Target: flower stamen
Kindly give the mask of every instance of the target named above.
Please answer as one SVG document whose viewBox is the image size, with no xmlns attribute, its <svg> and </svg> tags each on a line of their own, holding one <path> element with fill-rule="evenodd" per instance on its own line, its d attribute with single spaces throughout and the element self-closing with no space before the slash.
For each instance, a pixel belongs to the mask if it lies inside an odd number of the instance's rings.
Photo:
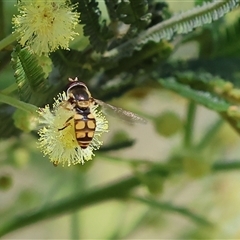
<svg viewBox="0 0 240 240">
<path fill-rule="evenodd" d="M 74 31 L 74 30 L 79 20 L 79 13 L 73 11 L 76 7 L 76 5 L 70 5 L 64 0 L 53 1 L 54 0 L 23 0 L 18 2 L 18 6 L 19 14 L 16 16 L 14 16 L 12 21 L 16 32 L 20 34 L 19 43 L 23 46 L 29 46 L 33 52 L 39 55 L 47 54 L 56 50 L 59 48 L 68 49 L 70 40 L 73 40 L 74 36 L 79 34 Z"/>
</svg>

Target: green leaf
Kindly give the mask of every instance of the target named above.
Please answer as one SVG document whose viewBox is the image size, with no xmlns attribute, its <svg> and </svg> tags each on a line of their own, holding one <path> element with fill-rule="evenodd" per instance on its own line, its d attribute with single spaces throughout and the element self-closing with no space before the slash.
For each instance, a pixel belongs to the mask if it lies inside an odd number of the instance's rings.
<svg viewBox="0 0 240 240">
<path fill-rule="evenodd" d="M 21 101 L 29 102 L 34 104 L 38 104 L 42 102 L 43 97 L 49 89 L 50 87 L 45 77 L 45 73 L 40 65 L 39 57 L 30 52 L 27 48 L 20 49 L 18 46 L 12 53 L 12 66 L 15 72 L 15 76 L 19 91 Z"/>
<path fill-rule="evenodd" d="M 161 22 L 171 17 L 171 13 L 169 9 L 168 3 L 164 1 L 152 0 L 148 0 L 149 4 L 149 11 L 152 15 L 151 20 L 151 22 L 149 26 L 152 26 Z"/>
<path fill-rule="evenodd" d="M 192 59 L 185 61 L 173 61 L 164 64 L 158 67 L 157 71 L 160 73 L 162 78 L 171 77 L 177 73 L 179 77 L 180 74 L 185 75 L 184 72 L 194 72 L 195 77 L 193 82 L 196 82 L 196 77 L 198 77 L 200 83 L 201 77 L 204 81 L 204 76 L 205 74 L 206 82 L 210 82 L 211 81 L 218 76 L 217 78 L 227 79 L 228 81 L 233 82 L 235 86 L 240 86 L 239 75 L 239 66 L 240 58 L 238 57 L 234 58 L 230 57 L 223 58 L 219 58 L 209 59 L 204 58 Z M 208 75 L 212 74 L 213 76 L 207 78 L 207 73 Z"/>
<path fill-rule="evenodd" d="M 195 5 L 201 5 L 205 3 L 203 2 L 210 2 L 212 0 L 195 0 Z"/>
<path fill-rule="evenodd" d="M 186 85 L 181 84 L 174 80 L 174 78 L 169 78 L 167 79 L 159 79 L 158 81 L 163 87 L 171 90 L 181 95 L 182 96 L 194 101 L 199 104 L 203 105 L 210 109 L 221 112 L 226 112 L 231 105 L 231 104 L 213 94 L 213 93 L 197 90 L 193 89 Z"/>
<path fill-rule="evenodd" d="M 22 110 L 29 113 L 33 115 L 35 115 L 37 110 L 37 107 L 31 104 L 23 102 L 24 101 L 20 101 L 17 99 L 7 95 L 0 92 L 0 102 L 5 103 Z"/>
<path fill-rule="evenodd" d="M 99 3 L 94 0 L 80 0 L 78 4 L 78 9 L 81 13 L 80 18 L 80 23 L 84 25 L 83 29 L 84 35 L 89 37 L 89 40 L 94 49 L 98 52 L 103 52 L 106 50 L 107 44 L 107 39 L 108 39 L 113 36 L 112 35 L 106 24 L 106 21 L 102 21 L 102 23 L 100 23 L 101 12 L 99 8 L 98 9 L 98 4 Z"/>
<path fill-rule="evenodd" d="M 110 61 L 118 61 L 122 58 L 131 55 L 134 50 L 140 50 L 144 45 L 150 41 L 158 42 L 163 39 L 170 40 L 175 33 L 180 34 L 185 34 L 190 32 L 197 27 L 199 27 L 217 20 L 237 6 L 240 0 L 227 0 L 225 1 L 216 1 L 209 3 L 207 3 L 202 6 L 198 6 L 188 11 L 176 15 L 171 18 L 153 26 L 144 31 L 136 37 L 105 53 L 104 56 L 106 58 Z"/>
<path fill-rule="evenodd" d="M 232 24 L 226 26 L 226 27 L 221 26 L 221 27 L 217 33 L 218 34 L 215 34 L 211 53 L 210 51 L 210 56 L 213 57 L 239 57 L 240 49 L 239 43 L 240 35 L 240 18 L 237 18 L 234 23 L 230 23 Z"/>
<path fill-rule="evenodd" d="M 117 12 L 120 20 L 126 24 L 130 24 L 134 23 L 135 20 L 133 12 L 131 8 L 131 5 L 129 1 L 124 1 L 120 2 L 120 3 L 117 8 Z"/>
<path fill-rule="evenodd" d="M 117 17 L 118 19 L 116 9 L 117 8 L 118 0 L 105 0 L 105 2 L 108 12 L 109 17 L 113 23 L 114 22 L 117 21 Z"/>
<path fill-rule="evenodd" d="M 119 20 L 123 21 L 126 24 L 132 24 L 138 28 L 138 29 L 142 29 L 147 26 L 151 19 L 151 14 L 147 12 L 148 10 L 148 1 L 144 0 L 125 0 L 120 2 L 117 8 L 117 12 L 118 14 Z"/>
</svg>

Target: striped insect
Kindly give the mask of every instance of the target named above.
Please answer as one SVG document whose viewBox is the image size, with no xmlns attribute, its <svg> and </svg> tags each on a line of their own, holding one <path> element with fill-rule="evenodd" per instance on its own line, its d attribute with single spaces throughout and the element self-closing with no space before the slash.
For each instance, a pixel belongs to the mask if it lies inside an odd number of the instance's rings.
<svg viewBox="0 0 240 240">
<path fill-rule="evenodd" d="M 146 121 L 132 112 L 125 110 L 121 108 L 115 107 L 100 100 L 94 99 L 88 89 L 86 85 L 82 82 L 78 81 L 77 77 L 74 79 L 69 78 L 70 84 L 67 90 L 67 94 L 68 100 L 63 102 L 62 106 L 69 110 L 73 111 L 74 113 L 64 124 L 63 128 L 58 129 L 59 131 L 64 129 L 70 125 L 72 120 L 74 120 L 75 136 L 78 143 L 80 147 L 84 149 L 88 147 L 92 140 L 93 139 L 96 127 L 96 120 L 94 116 L 91 112 L 91 107 L 90 109 L 91 104 L 100 105 L 104 109 L 111 112 L 121 118 L 130 122 L 136 122 L 145 123 Z"/>
</svg>

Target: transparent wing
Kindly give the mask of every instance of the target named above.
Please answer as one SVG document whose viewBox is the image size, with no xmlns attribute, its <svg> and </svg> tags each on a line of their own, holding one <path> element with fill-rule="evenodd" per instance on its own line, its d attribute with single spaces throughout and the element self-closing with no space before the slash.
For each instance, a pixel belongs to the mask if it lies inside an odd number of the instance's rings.
<svg viewBox="0 0 240 240">
<path fill-rule="evenodd" d="M 116 116 L 128 122 L 133 123 L 139 123 L 146 124 L 147 122 L 147 121 L 136 114 L 132 112 L 128 111 L 118 107 L 113 106 L 102 101 L 97 99 L 94 99 L 95 102 L 102 107 L 103 112 L 104 112 L 107 114 L 112 115 L 116 117 Z"/>
</svg>

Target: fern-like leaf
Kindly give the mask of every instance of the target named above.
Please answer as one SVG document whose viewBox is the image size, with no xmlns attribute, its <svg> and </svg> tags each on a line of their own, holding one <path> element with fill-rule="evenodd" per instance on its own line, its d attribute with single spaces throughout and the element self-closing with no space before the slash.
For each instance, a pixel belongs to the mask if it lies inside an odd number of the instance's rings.
<svg viewBox="0 0 240 240">
<path fill-rule="evenodd" d="M 117 61 L 122 58 L 131 55 L 134 50 L 140 50 L 144 45 L 150 41 L 158 42 L 163 39 L 170 40 L 175 33 L 180 34 L 184 34 L 190 32 L 195 28 L 219 19 L 238 5 L 239 0 L 228 0 L 224 1 L 215 1 L 211 3 L 206 2 L 203 6 L 196 6 L 195 8 L 172 17 L 144 31 L 136 37 L 109 51 L 104 54 L 104 57 L 112 61 Z"/>
<path fill-rule="evenodd" d="M 229 102 L 213 93 L 204 91 L 197 90 L 193 89 L 186 85 L 179 83 L 173 78 L 169 78 L 167 79 L 159 79 L 158 81 L 164 88 L 169 89 L 181 95 L 182 96 L 187 98 L 210 109 L 220 112 L 227 112 L 228 108 L 232 105 Z"/>
<path fill-rule="evenodd" d="M 201 78 L 201 75 L 205 73 L 211 74 L 209 82 L 214 79 L 214 76 L 218 76 L 218 78 L 226 79 L 231 82 L 232 82 L 235 87 L 240 87 L 239 76 L 235 73 L 239 71 L 239 66 L 240 58 L 232 58 L 228 58 L 200 59 L 191 59 L 187 61 L 181 62 L 183 61 L 173 61 L 170 63 L 166 63 L 157 67 L 157 69 L 155 69 L 155 73 L 162 78 L 165 78 L 178 75 L 180 73 L 184 74 L 184 72 L 195 72 L 194 82 L 196 81 L 196 77 Z"/>
<path fill-rule="evenodd" d="M 229 26 L 226 26 L 225 29 L 221 29 L 218 33 L 217 37 L 215 37 L 216 40 L 214 41 L 212 50 L 211 57 L 238 57 L 240 52 L 239 40 L 240 38 L 240 18 L 238 18 L 234 23 Z"/>
<path fill-rule="evenodd" d="M 100 22 L 101 12 L 99 8 L 98 7 L 98 2 L 95 1 L 97 0 L 81 0 L 78 5 L 78 9 L 81 13 L 80 18 L 80 23 L 84 25 L 83 29 L 84 33 L 84 35 L 89 37 L 89 40 L 94 49 L 98 52 L 103 52 L 106 50 L 107 44 L 107 39 L 111 37 L 112 37 L 112 35 L 106 24 L 106 20 L 101 23 Z"/>
<path fill-rule="evenodd" d="M 38 105 L 41 101 L 40 96 L 44 94 L 50 87 L 46 81 L 44 76 L 45 74 L 42 68 L 39 64 L 38 57 L 30 52 L 27 48 L 22 49 L 16 48 L 12 55 L 12 66 L 15 72 L 15 76 L 19 91 L 21 101 L 29 102 Z"/>
<path fill-rule="evenodd" d="M 115 22 L 113 21 L 117 21 L 118 16 L 117 15 L 116 9 L 117 9 L 118 0 L 105 0 L 105 4 L 107 8 L 109 17 L 111 20 L 111 21 Z"/>
<path fill-rule="evenodd" d="M 148 1 L 146 0 L 123 0 L 125 1 L 121 1 L 119 5 L 118 4 L 117 12 L 120 20 L 124 22 L 126 24 L 132 24 L 135 28 L 135 26 L 139 29 L 143 29 L 149 23 L 151 19 L 151 14 L 147 12 L 148 10 Z"/>
</svg>

